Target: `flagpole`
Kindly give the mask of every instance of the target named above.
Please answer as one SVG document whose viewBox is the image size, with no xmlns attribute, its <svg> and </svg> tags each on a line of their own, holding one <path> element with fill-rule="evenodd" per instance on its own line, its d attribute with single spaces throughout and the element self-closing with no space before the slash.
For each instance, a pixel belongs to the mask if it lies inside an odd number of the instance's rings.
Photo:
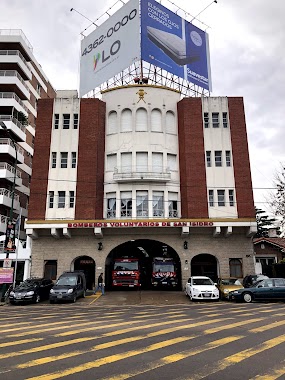
<svg viewBox="0 0 285 380">
<path fill-rule="evenodd" d="M 14 273 L 13 289 L 15 288 L 16 282 L 17 268 L 18 264 L 18 260 L 19 242 L 20 233 L 21 227 L 21 223 L 22 209 L 21 207 L 20 212 L 18 219 L 16 223 L 18 223 L 19 221 L 18 228 L 16 250 L 15 268 Z"/>
</svg>

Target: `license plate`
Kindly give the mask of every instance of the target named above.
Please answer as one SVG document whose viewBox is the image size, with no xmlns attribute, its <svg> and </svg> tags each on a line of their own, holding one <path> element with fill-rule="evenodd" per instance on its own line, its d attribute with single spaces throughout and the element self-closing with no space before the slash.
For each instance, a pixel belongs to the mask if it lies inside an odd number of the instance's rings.
<svg viewBox="0 0 285 380">
<path fill-rule="evenodd" d="M 204 294 L 204 297 L 211 297 L 211 294 Z"/>
<path fill-rule="evenodd" d="M 134 287 L 134 285 L 129 285 L 129 287 Z"/>
<path fill-rule="evenodd" d="M 168 283 L 166 282 L 162 282 L 163 285 L 166 285 Z"/>
<path fill-rule="evenodd" d="M 62 298 L 62 294 L 58 294 L 57 297 L 58 298 Z"/>
<path fill-rule="evenodd" d="M 21 299 L 22 297 L 21 296 L 17 296 L 16 299 Z"/>
</svg>

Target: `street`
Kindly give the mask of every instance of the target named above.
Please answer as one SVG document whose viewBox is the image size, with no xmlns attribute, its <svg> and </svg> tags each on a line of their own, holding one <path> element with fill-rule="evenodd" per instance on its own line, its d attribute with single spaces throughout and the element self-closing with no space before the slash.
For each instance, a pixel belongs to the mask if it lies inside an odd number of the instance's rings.
<svg viewBox="0 0 285 380">
<path fill-rule="evenodd" d="M 174 304 L 175 292 L 164 295 L 170 299 L 169 304 L 153 300 L 148 304 L 117 305 L 113 300 L 108 306 L 108 300 L 121 298 L 121 292 L 102 297 L 92 296 L 79 300 L 74 304 L 61 304 L 51 305 L 45 302 L 33 305 L 4 306 L 0 308 L 1 333 L 0 338 L 0 378 L 4 380 L 21 380 L 82 379 L 86 380 L 113 379 L 119 380 L 131 378 L 138 380 L 211 379 L 235 380 L 244 379 L 269 380 L 285 378 L 285 367 L 284 352 L 285 348 L 284 319 L 285 312 L 284 303 L 263 303 L 241 304 L 225 302 L 201 303 L 192 303 L 183 294 Z M 138 293 L 130 293 L 129 297 L 137 297 Z"/>
</svg>

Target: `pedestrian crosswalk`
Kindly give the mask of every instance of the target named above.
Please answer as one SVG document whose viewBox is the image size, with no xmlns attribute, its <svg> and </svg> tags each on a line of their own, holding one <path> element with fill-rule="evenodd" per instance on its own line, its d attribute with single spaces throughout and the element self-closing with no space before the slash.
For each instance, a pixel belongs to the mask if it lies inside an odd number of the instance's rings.
<svg viewBox="0 0 285 380">
<path fill-rule="evenodd" d="M 197 380 L 201 379 L 244 380 L 266 380 L 285 379 L 285 367 L 284 352 L 285 348 L 284 319 L 284 303 L 235 304 L 229 303 L 209 304 L 197 303 L 188 305 L 171 305 L 160 307 L 152 305 L 145 306 L 99 307 L 93 304 L 83 308 L 78 304 L 72 305 L 64 304 L 58 306 L 56 310 L 48 305 L 32 305 L 20 307 L 5 306 L 0 309 L 0 380 L 50 380 L 54 379 L 115 380 L 131 379 L 142 380 Z"/>
</svg>

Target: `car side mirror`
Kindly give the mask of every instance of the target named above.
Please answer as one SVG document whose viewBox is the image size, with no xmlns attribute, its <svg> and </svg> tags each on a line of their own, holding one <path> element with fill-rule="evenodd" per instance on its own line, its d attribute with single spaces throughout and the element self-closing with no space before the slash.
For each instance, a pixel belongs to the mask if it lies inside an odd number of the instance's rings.
<svg viewBox="0 0 285 380">
<path fill-rule="evenodd" d="M 217 286 L 217 283 L 214 283 L 215 286 Z"/>
</svg>

